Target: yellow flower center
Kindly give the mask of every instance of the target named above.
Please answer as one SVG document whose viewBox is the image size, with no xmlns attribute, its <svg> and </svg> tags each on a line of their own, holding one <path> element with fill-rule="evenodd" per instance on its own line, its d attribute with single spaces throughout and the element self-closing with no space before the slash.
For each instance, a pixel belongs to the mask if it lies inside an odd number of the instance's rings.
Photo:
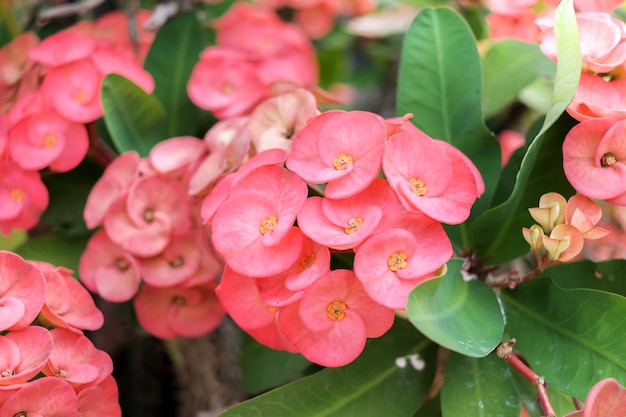
<svg viewBox="0 0 626 417">
<path fill-rule="evenodd" d="M 269 231 L 273 231 L 276 228 L 278 220 L 275 216 L 272 215 L 267 217 L 261 221 L 261 224 L 259 229 L 262 234 L 264 234 Z"/>
<path fill-rule="evenodd" d="M 57 144 L 57 139 L 55 135 L 51 133 L 45 135 L 43 143 L 44 147 L 44 148 L 49 149 L 53 147 Z"/>
<path fill-rule="evenodd" d="M 346 170 L 349 164 L 353 164 L 353 158 L 351 155 L 342 153 L 338 157 L 334 159 L 333 164 L 334 168 L 337 170 Z"/>
<path fill-rule="evenodd" d="M 404 269 L 407 265 L 407 255 L 403 252 L 394 252 L 389 256 L 388 261 L 388 266 L 391 271 L 395 272 L 399 269 Z"/>
<path fill-rule="evenodd" d="M 10 197 L 13 201 L 17 202 L 21 202 L 24 198 L 25 197 L 23 192 L 18 188 L 13 188 L 10 193 Z"/>
<path fill-rule="evenodd" d="M 351 218 L 348 222 L 348 227 L 344 229 L 345 233 L 347 234 L 351 234 L 356 232 L 363 223 L 363 219 L 361 218 Z"/>
<path fill-rule="evenodd" d="M 311 253 L 311 254 L 303 256 L 301 259 L 298 267 L 299 271 L 303 271 L 308 268 L 312 266 L 315 263 L 316 257 L 315 253 Z"/>
<path fill-rule="evenodd" d="M 332 320 L 342 320 L 345 316 L 345 312 L 348 308 L 346 304 L 341 301 L 336 300 L 332 302 L 327 306 L 327 313 L 328 317 Z"/>
<path fill-rule="evenodd" d="M 423 180 L 414 178 L 410 178 L 409 181 L 413 189 L 413 191 L 416 195 L 420 196 L 424 196 L 427 192 L 427 188 Z"/>
<path fill-rule="evenodd" d="M 14 375 L 16 373 L 12 370 L 7 368 L 1 372 L 0 371 L 0 376 L 3 377 L 9 377 Z"/>
<path fill-rule="evenodd" d="M 76 103 L 81 104 L 82 104 L 86 101 L 87 97 L 87 94 L 85 90 L 81 89 L 82 90 L 79 90 L 74 99 Z"/>
</svg>

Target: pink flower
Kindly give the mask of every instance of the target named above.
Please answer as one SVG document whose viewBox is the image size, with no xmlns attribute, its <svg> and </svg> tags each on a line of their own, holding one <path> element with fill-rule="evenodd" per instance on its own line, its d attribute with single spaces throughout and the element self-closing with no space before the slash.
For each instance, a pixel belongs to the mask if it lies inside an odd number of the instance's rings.
<svg viewBox="0 0 626 417">
<path fill-rule="evenodd" d="M 70 384 L 59 378 L 53 377 L 43 377 L 35 380 L 27 384 L 10 396 L 0 407 L 0 415 L 5 416 L 18 416 L 21 414 L 45 417 L 81 417 L 77 409 L 78 406 L 76 393 Z"/>
<path fill-rule="evenodd" d="M 583 410 L 575 411 L 566 415 L 565 417 L 612 417 L 624 415 L 626 412 L 626 388 L 622 387 L 617 380 L 610 378 L 602 380 L 595 384 L 589 392 Z"/>
<path fill-rule="evenodd" d="M 92 386 L 97 385 L 113 372 L 113 363 L 111 357 L 105 352 L 96 348 L 86 336 L 72 332 L 66 329 L 58 328 L 50 331 L 52 338 L 53 346 L 47 362 L 42 371 L 45 375 L 61 377 L 76 389 L 83 386 Z"/>
<path fill-rule="evenodd" d="M 217 283 L 213 281 L 205 284 L 192 287 L 179 286 L 164 288 L 158 288 L 145 284 L 141 288 L 138 294 L 133 301 L 138 321 L 147 332 L 161 339 L 171 339 L 179 336 L 190 337 L 198 337 L 213 331 L 223 319 L 224 312 L 215 293 Z"/>
<path fill-rule="evenodd" d="M 88 241 L 87 246 L 80 259 L 79 270 L 82 284 L 91 291 L 99 294 L 103 299 L 114 302 L 122 302 L 130 300 L 138 291 L 141 283 L 141 276 L 137 260 L 129 253 L 113 242 L 108 236 L 104 229 L 100 229 Z"/>
<path fill-rule="evenodd" d="M 112 240 L 133 255 L 143 257 L 155 256 L 165 249 L 170 242 L 173 233 L 185 233 L 191 227 L 189 212 L 188 198 L 185 187 L 178 180 L 156 176 L 142 178 L 136 181 L 129 187 L 128 191 L 117 198 L 110 206 L 104 218 L 105 229 Z"/>
<path fill-rule="evenodd" d="M 40 44 L 29 51 L 29 57 L 34 61 L 42 65 L 49 67 L 56 67 L 79 60 L 87 58 L 91 55 L 96 46 L 96 42 L 93 36 L 70 30 L 63 30 L 43 40 Z"/>
<path fill-rule="evenodd" d="M 139 266 L 144 282 L 155 287 L 168 287 L 180 285 L 193 276 L 200 265 L 200 257 L 205 255 L 200 253 L 200 247 L 196 233 L 189 233 L 184 235 L 178 236 L 172 239 L 169 245 L 160 253 L 153 257 L 138 259 Z"/>
<path fill-rule="evenodd" d="M 90 386 L 80 390 L 77 397 L 78 403 L 78 409 L 81 417 L 121 417 L 121 409 L 118 398 L 118 388 L 114 378 L 109 375 L 99 384 L 95 386 Z"/>
<path fill-rule="evenodd" d="M 342 366 L 351 362 L 363 351 L 367 337 L 381 337 L 392 325 L 394 318 L 394 310 L 381 306 L 370 298 L 352 271 L 339 269 L 331 271 L 314 282 L 304 293 L 300 301 L 282 308 L 278 318 L 280 327 L 289 341 L 293 343 L 304 357 L 323 366 L 332 367 Z"/>
<path fill-rule="evenodd" d="M 138 153 L 134 151 L 129 151 L 115 158 L 106 168 L 102 176 L 96 183 L 91 190 L 87 199 L 83 214 L 88 228 L 92 229 L 102 224 L 105 215 L 111 205 L 116 198 L 130 186 L 131 182 L 135 179 L 138 168 L 140 158 Z"/>
<path fill-rule="evenodd" d="M 327 183 L 325 190 L 325 197 L 336 199 L 349 197 L 365 189 L 378 175 L 385 146 L 386 129 L 381 117 L 372 113 L 360 111 L 345 112 L 332 111 L 321 114 L 311 121 L 300 132 L 294 140 L 292 150 L 286 159 L 287 167 L 308 182 L 315 184 Z"/>
<path fill-rule="evenodd" d="M 28 229 L 34 227 L 38 222 L 41 215 L 48 205 L 48 193 L 47 189 L 41 180 L 38 172 L 34 171 L 28 171 L 22 170 L 15 162 L 0 162 L 0 208 L 0 231 L 5 234 L 9 234 L 13 228 L 24 229 Z"/>
<path fill-rule="evenodd" d="M 240 273 L 251 276 L 270 276 L 284 271 L 292 265 L 301 252 L 303 237 L 299 229 L 293 226 L 297 214 L 307 197 L 307 187 L 303 180 L 292 172 L 274 165 L 268 165 L 254 169 L 238 181 L 228 197 L 216 212 L 212 222 L 212 238 L 215 249 L 224 259 L 228 265 Z"/>
<path fill-rule="evenodd" d="M 53 346 L 52 338 L 48 330 L 39 326 L 30 326 L 22 330 L 16 331 L 12 331 L 3 336 L 0 336 L 0 369 L 0 389 L 17 384 L 23 384 L 35 376 L 43 369 L 50 354 Z"/>
<path fill-rule="evenodd" d="M 71 275 L 72 271 L 63 267 L 56 267 L 45 262 L 28 261 L 42 272 L 46 281 L 46 299 L 40 315 L 40 319 L 57 327 L 65 328 L 81 334 L 83 330 L 97 330 L 103 325 L 104 319 L 87 290 L 75 279 Z"/>
<path fill-rule="evenodd" d="M 30 325 L 39 313 L 45 300 L 46 288 L 44 278 L 40 271 L 28 263 L 18 255 L 7 251 L 0 251 L 0 332 L 7 330 L 18 330 L 23 329 Z"/>
<path fill-rule="evenodd" d="M 392 226 L 369 238 L 359 246 L 354 261 L 354 271 L 357 277 L 361 281 L 370 297 L 379 303 L 392 309 L 405 309 L 408 295 L 411 290 L 420 283 L 435 276 L 435 272 L 449 260 L 452 255 L 452 247 L 446 233 L 441 224 L 418 212 L 403 212 L 397 216 Z"/>
<path fill-rule="evenodd" d="M 512 130 L 505 130 L 498 134 L 497 138 L 501 148 L 502 160 L 502 167 L 506 166 L 511 157 L 515 151 L 525 145 L 525 137 L 520 133 L 516 131 Z"/>
<path fill-rule="evenodd" d="M 573 127 L 566 136 L 563 145 L 563 166 L 566 177 L 572 186 L 580 193 L 591 198 L 604 200 L 623 199 L 626 192 L 626 167 L 624 163 L 626 159 L 626 150 L 624 132 L 625 121 L 618 121 L 614 119 L 600 118 L 585 121 Z"/>
<path fill-rule="evenodd" d="M 438 221 L 450 224 L 458 224 L 468 219 L 473 202 L 484 192 L 484 184 L 476 168 L 471 161 L 456 148 L 444 141 L 435 140 L 420 132 L 411 133 L 407 132 L 391 136 L 384 154 L 382 168 L 388 180 L 406 210 L 418 210 Z"/>
<path fill-rule="evenodd" d="M 626 119 L 626 79 L 622 78 L 609 81 L 598 75 L 586 73 L 582 73 L 580 79 L 578 87 L 574 98 L 567 108 L 567 112 L 578 121 L 584 121 L 591 118 L 609 117 L 619 119 Z"/>
<path fill-rule="evenodd" d="M 207 150 L 204 143 L 201 139 L 189 136 L 181 136 L 167 139 L 156 144 L 151 150 L 148 159 L 155 171 L 162 175 L 181 178 L 183 182 L 187 182 L 189 177 L 204 156 Z"/>
<path fill-rule="evenodd" d="M 341 250 L 353 249 L 369 236 L 386 229 L 391 223 L 394 216 L 400 212 L 401 206 L 393 191 L 384 179 L 375 179 L 369 187 L 357 194 L 347 198 L 335 200 L 329 198 L 309 197 L 298 214 L 298 224 L 304 234 L 316 242 L 334 249 Z"/>
<path fill-rule="evenodd" d="M 568 199 L 565 219 L 566 223 L 575 227 L 580 231 L 585 239 L 599 239 L 605 237 L 609 232 L 607 229 L 597 226 L 602 217 L 602 207 L 594 201 L 583 195 L 575 195 Z"/>
</svg>

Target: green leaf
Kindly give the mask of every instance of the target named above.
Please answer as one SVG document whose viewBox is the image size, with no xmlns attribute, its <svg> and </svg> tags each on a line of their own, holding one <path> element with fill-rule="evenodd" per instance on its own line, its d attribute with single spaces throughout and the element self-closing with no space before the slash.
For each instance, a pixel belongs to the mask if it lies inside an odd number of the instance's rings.
<svg viewBox="0 0 626 417">
<path fill-rule="evenodd" d="M 16 229 L 12 229 L 8 237 L 0 233 L 0 250 L 7 250 L 12 251 L 16 248 L 25 243 L 28 239 L 28 235 L 26 231 Z"/>
<path fill-rule="evenodd" d="M 312 364 L 299 354 L 271 349 L 260 344 L 251 337 L 244 333 L 241 368 L 243 384 L 246 391 L 251 394 L 257 394 L 287 383 L 303 375 L 304 370 Z"/>
<path fill-rule="evenodd" d="M 626 323 L 623 319 L 626 315 L 626 301 L 624 297 L 596 290 L 582 289 L 565 290 L 554 286 L 549 279 L 536 279 L 517 287 L 514 291 L 501 292 L 507 319 L 507 333 L 517 340 L 515 347 L 528 362 L 536 373 L 545 377 L 548 384 L 554 384 L 558 390 L 583 400 L 592 386 L 601 379 L 612 377 L 617 379 L 623 386 L 626 382 Z"/>
<path fill-rule="evenodd" d="M 441 394 L 442 416 L 447 417 L 456 417 L 519 416 L 520 410 L 520 403 L 516 388 L 513 382 L 510 368 L 506 362 L 493 353 L 483 358 L 472 358 L 457 354 L 451 353 L 446 366 L 446 371 Z"/>
<path fill-rule="evenodd" d="M 196 130 L 198 116 L 200 111 L 190 100 L 187 95 L 187 84 L 194 66 L 198 62 L 200 53 L 205 46 L 204 33 L 194 12 L 186 12 L 178 15 L 166 23 L 158 32 L 144 63 L 144 67 L 153 76 L 155 83 L 155 89 L 154 94 L 164 106 L 167 116 L 162 126 L 163 133 L 167 138 L 187 135 L 194 136 L 198 134 Z"/>
<path fill-rule="evenodd" d="M 576 92 L 580 78 L 582 61 L 581 48 L 573 0 L 562 0 L 555 11 L 555 34 L 558 60 L 555 83 L 552 100 L 552 106 L 546 115 L 543 127 L 539 134 L 540 135 L 550 128 L 550 126 L 558 120 L 572 100 Z"/>
<path fill-rule="evenodd" d="M 472 216 L 488 208 L 497 184 L 500 171 L 500 146 L 485 126 L 481 111 L 481 66 L 475 39 L 465 21 L 452 10 L 446 8 L 422 10 L 415 18 L 405 36 L 402 48 L 398 78 L 396 114 L 414 113 L 412 122 L 431 137 L 447 141 L 463 151 L 474 163 L 480 171 L 485 182 L 485 194 L 474 204 Z"/>
<path fill-rule="evenodd" d="M 63 266 L 77 272 L 80 258 L 86 246 L 88 238 L 87 236 L 73 237 L 66 237 L 59 234 L 52 233 L 31 238 L 22 245 L 15 249 L 15 252 L 25 259 L 48 262 L 56 266 Z"/>
<path fill-rule="evenodd" d="M 491 117 L 512 101 L 520 92 L 524 88 L 539 76 L 545 76 L 554 77 L 555 69 L 555 63 L 542 53 L 537 44 L 531 44 L 511 39 L 507 39 L 497 43 L 489 49 L 483 59 L 483 110 L 486 117 Z"/>
<path fill-rule="evenodd" d="M 498 301 L 492 289 L 475 279 L 465 280 L 461 271 L 463 259 L 453 259 L 448 262 L 446 271 L 442 277 L 427 281 L 419 285 L 410 293 L 407 303 L 407 312 L 412 323 L 425 335 L 434 341 L 451 350 L 472 357 L 485 357 L 500 343 L 504 328 L 504 322 Z"/>
<path fill-rule="evenodd" d="M 162 130 L 162 125 L 165 115 L 163 107 L 157 98 L 148 94 L 132 82 L 120 75 L 112 73 L 106 76 L 102 83 L 101 91 L 105 125 L 117 150 L 121 153 L 135 149 L 142 156 L 147 156 L 151 148 L 157 143 L 166 138 L 165 134 Z"/>
<path fill-rule="evenodd" d="M 274 417 L 278 416 L 323 417 L 337 416 L 346 417 L 380 416 L 411 417 L 425 397 L 433 381 L 436 365 L 436 346 L 417 332 L 405 320 L 397 319 L 393 328 L 381 338 L 368 341 L 365 351 L 352 363 L 342 368 L 328 368 L 297 381 L 254 398 L 223 412 L 222 417 Z"/>
<path fill-rule="evenodd" d="M 622 260 L 613 260 L 605 262 L 597 263 L 587 260 L 582 261 L 556 265 L 551 267 L 544 272 L 541 276 L 548 277 L 558 286 L 564 289 L 586 288 L 599 290 L 614 293 L 626 297 L 626 282 L 623 278 L 626 274 L 626 261 Z"/>
<path fill-rule="evenodd" d="M 549 192 L 559 192 L 567 198 L 575 193 L 564 174 L 561 148 L 565 134 L 577 123 L 565 113 L 558 122 L 532 142 L 521 164 L 513 191 L 508 199 L 503 203 L 481 214 L 469 226 L 468 237 L 478 257 L 483 258 L 486 265 L 497 265 L 507 262 L 528 252 L 529 248 L 522 235 L 522 228 L 531 226 L 534 222 L 527 209 L 538 206 L 540 195 Z"/>
</svg>

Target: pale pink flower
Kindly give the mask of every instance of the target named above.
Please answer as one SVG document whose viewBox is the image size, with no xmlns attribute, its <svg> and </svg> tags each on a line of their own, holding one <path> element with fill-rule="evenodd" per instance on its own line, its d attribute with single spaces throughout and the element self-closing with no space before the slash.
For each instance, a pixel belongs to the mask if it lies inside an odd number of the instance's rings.
<svg viewBox="0 0 626 417">
<path fill-rule="evenodd" d="M 78 410 L 77 396 L 72 386 L 62 379 L 54 377 L 43 377 L 30 382 L 11 395 L 0 407 L 0 415 L 5 416 L 19 416 L 21 413 L 29 416 L 46 417 L 81 417 Z"/>
<path fill-rule="evenodd" d="M 613 378 L 606 378 L 596 383 L 589 392 L 585 401 L 583 410 L 575 411 L 566 415 L 565 417 L 612 417 L 624 415 L 626 412 L 626 389 L 618 381 Z"/>
<path fill-rule="evenodd" d="M 40 175 L 37 171 L 27 171 L 20 168 L 16 163 L 7 161 L 0 163 L 0 232 L 8 235 L 12 229 L 29 229 L 35 226 L 39 221 L 41 215 L 47 207 L 49 197 L 47 189 L 41 180 Z"/>
<path fill-rule="evenodd" d="M 597 225 L 600 221 L 602 217 L 602 207 L 596 202 L 585 196 L 579 194 L 573 196 L 568 200 L 565 219 L 566 223 L 576 227 L 582 234 L 585 239 L 598 239 L 606 236 L 610 231 Z"/>
<path fill-rule="evenodd" d="M 23 384 L 35 376 L 43 369 L 50 354 L 53 346 L 52 338 L 48 330 L 39 326 L 29 326 L 22 330 L 16 331 L 11 331 L 4 335 L 0 335 L 0 368 L 0 389 L 17 384 Z"/>
<path fill-rule="evenodd" d="M 121 408 L 119 404 L 117 383 L 113 377 L 109 375 L 102 382 L 95 386 L 90 386 L 79 390 L 77 395 L 78 405 L 78 409 L 81 417 L 121 417 Z"/>
<path fill-rule="evenodd" d="M 582 122 L 591 118 L 609 117 L 619 119 L 626 119 L 626 79 L 622 78 L 608 81 L 601 76 L 587 73 L 581 73 L 579 84 L 574 98 L 567 108 L 567 112 L 575 119 Z"/>
</svg>

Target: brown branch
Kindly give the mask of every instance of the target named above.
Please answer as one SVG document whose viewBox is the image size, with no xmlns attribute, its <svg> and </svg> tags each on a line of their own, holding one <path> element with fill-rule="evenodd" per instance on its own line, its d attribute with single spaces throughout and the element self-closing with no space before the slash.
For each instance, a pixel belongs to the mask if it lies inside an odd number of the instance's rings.
<svg viewBox="0 0 626 417">
<path fill-rule="evenodd" d="M 106 0 L 87 0 L 77 3 L 62 4 L 41 10 L 38 15 L 38 23 L 43 24 L 52 19 L 76 15 L 84 15 L 101 4 Z"/>
<path fill-rule="evenodd" d="M 556 417 L 556 414 L 551 404 L 548 396 L 544 378 L 538 375 L 516 355 L 513 352 L 513 346 L 517 340 L 512 339 L 508 342 L 502 342 L 496 349 L 496 354 L 501 358 L 505 359 L 513 369 L 514 369 L 527 380 L 533 384 L 537 390 L 540 405 L 546 417 Z"/>
</svg>

